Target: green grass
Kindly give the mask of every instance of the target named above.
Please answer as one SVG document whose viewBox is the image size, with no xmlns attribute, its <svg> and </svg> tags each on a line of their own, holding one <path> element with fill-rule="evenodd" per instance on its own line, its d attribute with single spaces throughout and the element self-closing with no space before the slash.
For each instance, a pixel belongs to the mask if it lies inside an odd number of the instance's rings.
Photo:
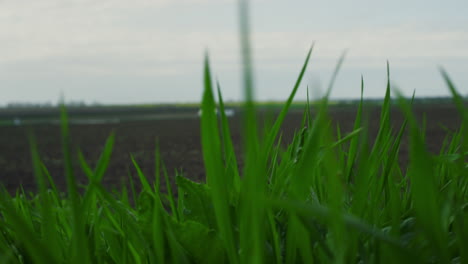
<svg viewBox="0 0 468 264">
<path fill-rule="evenodd" d="M 220 84 L 214 88 L 208 58 L 204 66 L 204 90 L 202 102 L 201 138 L 207 183 L 195 183 L 177 174 L 178 198 L 174 197 L 168 184 L 168 193 L 160 193 L 160 177 L 169 178 L 156 143 L 154 180 L 143 174 L 135 159 L 131 158 L 142 187 L 138 194 L 132 184 L 129 191 L 124 185 L 121 190 L 112 192 L 105 189 L 101 183 L 108 165 L 111 157 L 115 136 L 110 134 L 95 168 L 90 168 L 81 152 L 77 163 L 72 161 L 69 145 L 68 120 L 64 107 L 61 113 L 63 151 L 68 192 L 60 194 L 39 156 L 34 137 L 30 136 L 31 153 L 38 189 L 36 194 L 28 195 L 20 188 L 14 196 L 3 190 L 0 197 L 0 263 L 429 263 L 468 263 L 468 144 L 466 129 L 468 125 L 468 111 L 446 72 L 441 70 L 462 119 L 459 130 L 449 132 L 439 154 L 427 152 L 424 132 L 411 111 L 412 102 L 399 95 L 399 104 L 407 120 L 395 129 L 390 122 L 390 68 L 385 98 L 381 109 L 380 128 L 374 143 L 369 142 L 367 122 L 364 118 L 362 92 L 365 88 L 364 78 L 361 83 L 361 99 L 352 132 L 345 134 L 338 128 L 331 127 L 327 113 L 328 97 L 313 105 L 317 113 L 312 116 L 310 104 L 306 103 L 302 127 L 288 146 L 280 146 L 280 128 L 291 105 L 311 57 L 310 49 L 289 97 L 276 120 L 262 129 L 257 125 L 249 36 L 245 2 L 241 1 L 241 37 L 245 88 L 243 145 L 245 166 L 239 169 L 224 108 Z M 410 159 L 408 170 L 403 170 L 397 160 L 405 131 L 409 136 Z M 85 187 L 76 185 L 72 165 L 78 163 L 89 179 Z M 343 57 L 339 61 L 330 83 L 328 96 L 341 64 Z M 222 115 L 218 116 L 212 110 L 218 106 Z"/>
</svg>

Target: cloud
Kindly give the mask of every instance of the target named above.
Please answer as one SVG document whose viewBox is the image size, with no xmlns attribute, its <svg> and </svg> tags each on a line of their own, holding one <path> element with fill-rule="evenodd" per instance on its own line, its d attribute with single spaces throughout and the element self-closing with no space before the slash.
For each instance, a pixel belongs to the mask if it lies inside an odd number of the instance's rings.
<svg viewBox="0 0 468 264">
<path fill-rule="evenodd" d="M 132 14 L 129 10 L 145 11 L 148 7 L 157 10 L 174 4 L 207 4 L 215 1 L 201 0 L 158 0 L 154 1 L 146 0 L 125 1 L 121 0 L 94 1 L 90 0 L 74 1 L 0 1 L 0 41 L 2 45 L 0 52 L 0 63 L 44 59 L 71 56 L 80 56 L 84 57 L 100 55 L 150 58 L 156 58 L 163 61 L 172 59 L 176 56 L 188 59 L 193 59 L 192 52 L 206 48 L 210 42 L 215 41 L 222 45 L 226 41 L 231 41 L 232 37 L 222 33 L 211 34 L 191 28 L 181 29 L 167 25 L 161 25 L 156 22 L 150 25 L 141 23 L 131 24 L 124 20 L 137 20 L 138 12 Z"/>
<path fill-rule="evenodd" d="M 104 60 L 106 56 L 111 60 L 115 58 L 146 61 L 155 60 L 164 63 L 175 61 L 193 62 L 199 60 L 204 51 L 208 49 L 213 58 L 225 64 L 238 62 L 238 36 L 236 30 L 219 31 L 208 28 L 179 28 L 171 25 L 149 24 L 126 24 L 122 17 L 130 20 L 139 13 L 129 13 L 130 9 L 141 11 L 150 8 L 157 10 L 172 5 L 197 4 L 212 4 L 221 0 L 135 0 L 131 1 L 119 0 L 56 0 L 40 1 L 12 0 L 0 2 L 0 42 L 2 46 L 0 53 L 0 64 L 72 57 L 80 57 L 84 60 L 99 57 Z M 272 28 L 267 30 L 254 32 L 253 40 L 256 59 L 269 62 L 276 61 L 280 64 L 304 56 L 305 51 L 312 42 L 316 40 L 316 49 L 314 53 L 315 58 L 334 60 L 345 49 L 349 49 L 349 58 L 369 62 L 389 58 L 403 61 L 411 58 L 468 57 L 468 31 L 450 31 L 446 32 L 424 31 L 406 25 L 402 26 L 352 29 L 344 27 L 340 30 L 328 31 L 292 32 L 276 31 Z"/>
<path fill-rule="evenodd" d="M 18 81 L 34 75 L 34 80 L 50 80 L 67 76 L 80 76 L 84 78 L 103 78 L 114 79 L 121 76 L 129 76 L 136 79 L 154 77 L 183 79 L 190 75 L 194 78 L 193 83 L 198 83 L 204 53 L 208 51 L 215 72 L 231 82 L 239 76 L 239 41 L 233 0 L 44 0 L 38 1 L 16 0 L 0 0 L 0 80 L 9 82 L 13 87 L 20 85 Z M 424 68 L 441 64 L 460 69 L 466 69 L 468 62 L 468 31 L 462 28 L 423 28 L 410 24 L 372 25 L 355 27 L 352 23 L 330 27 L 301 28 L 287 31 L 288 25 L 278 26 L 273 19 L 271 24 L 260 28 L 253 27 L 253 42 L 255 66 L 264 73 L 263 77 L 272 79 L 271 87 L 281 78 L 287 83 L 290 79 L 279 75 L 295 74 L 312 42 L 316 42 L 311 63 L 311 69 L 328 72 L 344 49 L 349 50 L 345 66 L 361 69 L 382 69 L 388 59 L 392 65 L 402 68 Z M 182 16 L 176 10 L 184 9 L 188 10 Z M 216 11 L 223 11 L 215 18 L 211 17 Z M 257 12 L 267 12 L 258 5 Z M 286 15 L 282 21 L 288 22 Z M 41 85 L 48 86 L 44 81 Z M 26 86 L 26 79 L 22 85 Z"/>
</svg>

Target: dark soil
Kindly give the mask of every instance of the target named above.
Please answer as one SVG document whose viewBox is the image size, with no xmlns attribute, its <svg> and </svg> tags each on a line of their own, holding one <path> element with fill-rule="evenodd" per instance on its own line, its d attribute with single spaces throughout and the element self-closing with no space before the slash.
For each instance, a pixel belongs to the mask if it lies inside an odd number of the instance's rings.
<svg viewBox="0 0 468 264">
<path fill-rule="evenodd" d="M 70 130 L 72 141 L 73 158 L 77 161 L 76 154 L 80 148 L 89 163 L 94 166 L 98 160 L 106 139 L 113 130 L 116 134 L 116 140 L 110 164 L 103 180 L 105 186 L 111 188 L 119 188 L 124 183 L 128 183 L 129 176 L 133 178 L 139 189 L 139 181 L 130 159 L 130 153 L 134 156 L 145 174 L 151 182 L 154 178 L 154 154 L 156 138 L 159 141 L 161 156 L 173 180 L 176 169 L 183 172 L 186 177 L 199 182 L 204 181 L 204 169 L 201 148 L 199 118 L 194 118 L 145 121 L 137 121 L 114 124 L 71 125 Z M 22 185 L 25 190 L 30 191 L 35 190 L 36 183 L 33 175 L 30 154 L 30 149 L 27 135 L 30 130 L 35 136 L 42 159 L 60 189 L 65 191 L 66 183 L 64 174 L 60 134 L 60 125 L 30 125 L 28 126 L 6 126 L 0 127 L 0 181 L 10 192 L 14 192 Z M 460 125 L 460 119 L 455 107 L 447 105 L 422 105 L 415 107 L 415 113 L 420 121 L 425 114 L 427 122 L 426 135 L 428 149 L 434 153 L 438 152 L 447 133 L 442 126 L 455 131 Z M 333 121 L 339 123 L 341 130 L 345 132 L 351 131 L 356 113 L 356 107 L 344 106 L 330 108 L 330 115 Z M 285 144 L 291 141 L 294 131 L 299 129 L 302 117 L 302 112 L 293 112 L 288 115 L 283 127 L 283 140 Z M 238 115 L 229 119 L 237 154 L 241 157 L 241 119 Z M 375 137 L 379 124 L 380 109 L 376 107 L 368 107 L 365 112 L 369 122 L 369 129 L 371 138 Z M 392 125 L 397 130 L 404 119 L 396 108 L 392 113 Z M 405 136 L 399 161 L 405 166 L 408 160 L 407 141 Z M 76 161 L 74 169 L 79 183 L 86 184 L 87 181 Z"/>
</svg>

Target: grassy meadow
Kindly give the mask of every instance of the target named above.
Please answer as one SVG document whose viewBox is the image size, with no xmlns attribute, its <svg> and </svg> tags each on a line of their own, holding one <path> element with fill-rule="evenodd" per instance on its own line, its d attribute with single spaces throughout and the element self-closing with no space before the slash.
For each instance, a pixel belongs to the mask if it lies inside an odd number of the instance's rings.
<svg viewBox="0 0 468 264">
<path fill-rule="evenodd" d="M 465 101 L 457 92 L 447 73 L 440 70 L 462 118 L 458 130 L 448 132 L 439 153 L 429 153 L 426 148 L 424 124 L 419 124 L 412 112 L 412 100 L 398 96 L 398 103 L 407 118 L 400 128 L 391 126 L 390 69 L 387 65 L 388 82 L 380 116 L 380 128 L 375 140 L 369 140 L 362 95 L 352 132 L 343 134 L 339 127 L 332 127 L 327 113 L 328 97 L 342 61 L 338 63 L 326 95 L 319 103 L 305 106 L 302 127 L 287 147 L 282 146 L 280 129 L 304 75 L 312 52 L 310 48 L 289 97 L 285 102 L 278 117 L 266 127 L 260 128 L 257 121 L 249 43 L 248 21 L 244 9 L 241 21 L 241 35 L 245 100 L 243 104 L 243 167 L 238 166 L 239 157 L 235 155 L 223 101 L 220 84 L 213 82 L 207 56 L 204 65 L 204 90 L 202 102 L 201 136 L 206 182 L 197 183 L 177 174 L 178 197 L 174 196 L 169 185 L 167 194 L 160 192 L 161 179 L 169 177 L 156 142 L 154 156 L 155 175 L 144 175 L 135 159 L 130 159 L 143 187 L 140 193 L 124 186 L 119 190 L 107 190 L 101 183 L 103 177 L 113 177 L 105 172 L 111 157 L 115 136 L 110 134 L 96 167 L 90 167 L 80 152 L 78 163 L 88 178 L 88 185 L 77 185 L 74 174 L 66 107 L 61 110 L 61 139 L 68 192 L 59 192 L 39 156 L 34 136 L 30 136 L 31 153 L 38 192 L 31 196 L 20 189 L 13 195 L 4 190 L 0 192 L 0 263 L 299 263 L 468 263 L 468 120 L 468 112 Z M 398 161 L 402 138 L 408 136 L 410 156 L 408 168 L 403 169 Z M 361 95 L 366 83 L 362 78 Z"/>
</svg>

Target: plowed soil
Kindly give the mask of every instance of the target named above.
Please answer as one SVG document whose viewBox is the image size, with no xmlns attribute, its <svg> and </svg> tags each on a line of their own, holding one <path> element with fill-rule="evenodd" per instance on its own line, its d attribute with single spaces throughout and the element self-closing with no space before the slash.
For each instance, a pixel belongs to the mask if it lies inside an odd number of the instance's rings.
<svg viewBox="0 0 468 264">
<path fill-rule="evenodd" d="M 136 187 L 140 188 L 135 170 L 130 159 L 130 154 L 134 156 L 145 174 L 151 182 L 154 178 L 154 152 L 156 139 L 158 139 L 161 155 L 174 185 L 175 170 L 181 171 L 186 177 L 199 182 L 204 181 L 204 169 L 200 138 L 200 119 L 195 117 L 137 121 L 128 121 L 112 124 L 83 124 L 70 126 L 74 163 L 74 170 L 79 183 L 86 184 L 87 181 L 79 166 L 76 152 L 80 149 L 89 163 L 94 166 L 98 160 L 106 139 L 113 130 L 117 136 L 110 164 L 103 179 L 104 185 L 109 188 L 119 188 L 123 184 L 128 184 L 129 176 L 135 180 Z M 66 190 L 66 182 L 64 174 L 59 125 L 25 125 L 21 126 L 0 126 L 0 181 L 10 192 L 14 192 L 22 185 L 26 191 L 34 191 L 36 185 L 32 170 L 28 133 L 32 132 L 37 140 L 41 158 L 50 172 L 60 190 Z M 455 130 L 460 126 L 460 119 L 455 107 L 448 105 L 421 105 L 415 107 L 415 114 L 421 122 L 426 115 L 426 137 L 428 148 L 433 154 L 438 152 L 447 133 L 446 129 Z M 334 123 L 338 123 L 343 132 L 349 132 L 353 126 L 356 111 L 356 107 L 348 106 L 330 108 L 330 116 Z M 293 112 L 288 115 L 282 128 L 284 145 L 289 143 L 295 131 L 300 129 L 302 112 Z M 241 124 L 241 117 L 237 115 L 230 118 L 233 141 L 242 167 Z M 372 106 L 366 108 L 365 115 L 369 123 L 370 138 L 375 137 L 379 124 L 380 108 Z M 400 161 L 404 168 L 408 162 L 407 139 L 405 136 L 400 155 Z M 398 109 L 393 109 L 392 114 L 392 124 L 397 131 L 403 119 Z"/>
</svg>

